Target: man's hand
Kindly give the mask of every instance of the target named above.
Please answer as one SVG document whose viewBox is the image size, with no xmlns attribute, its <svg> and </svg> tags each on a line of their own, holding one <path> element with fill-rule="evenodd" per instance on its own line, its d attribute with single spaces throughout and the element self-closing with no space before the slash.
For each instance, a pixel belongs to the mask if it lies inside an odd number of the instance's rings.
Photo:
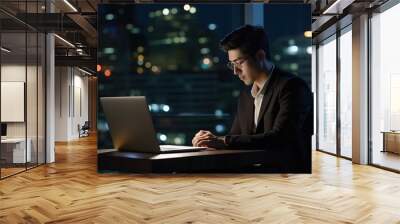
<svg viewBox="0 0 400 224">
<path fill-rule="evenodd" d="M 200 130 L 200 131 L 196 133 L 192 140 L 193 147 L 194 146 L 198 147 L 199 146 L 198 142 L 203 139 L 208 138 L 206 137 L 210 135 L 211 134 L 212 136 L 212 133 L 208 131 L 202 130 Z"/>
<path fill-rule="evenodd" d="M 193 146 L 200 147 L 220 148 L 224 148 L 226 146 L 224 142 L 224 140 L 219 137 L 216 136 L 212 133 L 209 131 L 201 130 L 193 137 L 192 142 Z"/>
</svg>

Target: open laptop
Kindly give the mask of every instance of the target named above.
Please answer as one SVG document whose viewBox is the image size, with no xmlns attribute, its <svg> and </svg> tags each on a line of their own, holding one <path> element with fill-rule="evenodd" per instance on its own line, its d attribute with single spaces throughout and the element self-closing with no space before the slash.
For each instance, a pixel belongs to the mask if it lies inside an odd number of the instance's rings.
<svg viewBox="0 0 400 224">
<path fill-rule="evenodd" d="M 144 96 L 131 96 L 127 97 L 101 97 L 100 99 L 109 127 L 109 129 L 115 148 L 121 151 L 143 152 L 150 153 L 165 153 L 188 152 L 198 151 L 207 149 L 207 147 L 178 146 L 174 145 L 159 145 L 154 128 L 147 102 Z"/>
</svg>

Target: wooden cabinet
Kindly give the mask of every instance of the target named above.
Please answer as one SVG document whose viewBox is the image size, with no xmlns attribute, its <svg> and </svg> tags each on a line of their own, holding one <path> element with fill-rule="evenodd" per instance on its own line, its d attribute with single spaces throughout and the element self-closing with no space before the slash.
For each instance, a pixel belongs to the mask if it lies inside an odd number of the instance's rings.
<svg viewBox="0 0 400 224">
<path fill-rule="evenodd" d="M 393 132 L 391 131 L 389 132 L 382 132 L 383 134 L 383 152 L 390 152 L 400 154 L 400 131 Z"/>
</svg>

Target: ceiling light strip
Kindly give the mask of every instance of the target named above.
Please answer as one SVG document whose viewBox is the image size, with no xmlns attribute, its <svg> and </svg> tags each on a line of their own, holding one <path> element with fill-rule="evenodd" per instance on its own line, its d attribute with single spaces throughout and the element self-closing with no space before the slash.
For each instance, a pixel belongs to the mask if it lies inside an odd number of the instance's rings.
<svg viewBox="0 0 400 224">
<path fill-rule="evenodd" d="M 58 39 L 62 41 L 66 44 L 73 48 L 76 48 L 75 45 L 74 45 L 70 42 L 60 36 L 56 34 L 53 35 L 58 38 Z"/>
<path fill-rule="evenodd" d="M 78 67 L 78 71 L 79 70 L 84 73 L 88 75 L 93 75 L 93 74 L 85 70 Z"/>
<path fill-rule="evenodd" d="M 74 12 L 78 12 L 78 10 L 67 0 L 63 0 L 65 4 L 67 4 Z"/>
<path fill-rule="evenodd" d="M 1 46 L 1 51 L 3 51 L 7 53 L 10 53 L 12 51 L 6 48 L 2 47 Z"/>
<path fill-rule="evenodd" d="M 324 11 L 322 14 L 328 14 L 328 12 L 332 9 L 338 5 L 336 4 L 340 4 L 338 3 L 342 1 L 341 0 L 337 0 L 325 10 Z"/>
</svg>

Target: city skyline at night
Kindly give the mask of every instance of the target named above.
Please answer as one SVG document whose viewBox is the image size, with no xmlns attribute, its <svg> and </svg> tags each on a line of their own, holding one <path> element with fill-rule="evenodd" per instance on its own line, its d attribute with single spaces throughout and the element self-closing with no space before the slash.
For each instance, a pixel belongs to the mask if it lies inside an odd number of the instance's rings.
<svg viewBox="0 0 400 224">
<path fill-rule="evenodd" d="M 224 135 L 229 131 L 236 109 L 237 98 L 244 86 L 226 66 L 227 60 L 226 54 L 219 47 L 219 40 L 234 29 L 245 24 L 244 4 L 151 4 L 153 5 L 139 4 L 135 5 L 102 5 L 99 9 L 99 40 L 98 63 L 101 68 L 98 72 L 99 80 L 99 96 L 146 96 L 160 143 L 167 144 L 188 144 L 196 131 L 200 129 L 210 130 L 218 135 Z M 311 78 L 311 58 L 306 49 L 311 45 L 311 39 L 305 37 L 304 32 L 310 29 L 311 17 L 309 22 L 304 16 L 310 9 L 306 7 L 292 6 L 298 12 L 302 13 L 299 27 L 295 33 L 267 29 L 274 26 L 269 24 L 273 18 L 265 14 L 263 22 L 270 37 L 271 51 L 274 62 L 281 68 L 297 74 L 307 81 Z M 98 121 L 99 133 L 99 148 L 112 147 L 105 118 L 100 108 Z M 275 5 L 264 5 L 264 12 L 275 12 Z M 274 20 L 278 22 L 281 17 L 277 14 Z"/>
</svg>

